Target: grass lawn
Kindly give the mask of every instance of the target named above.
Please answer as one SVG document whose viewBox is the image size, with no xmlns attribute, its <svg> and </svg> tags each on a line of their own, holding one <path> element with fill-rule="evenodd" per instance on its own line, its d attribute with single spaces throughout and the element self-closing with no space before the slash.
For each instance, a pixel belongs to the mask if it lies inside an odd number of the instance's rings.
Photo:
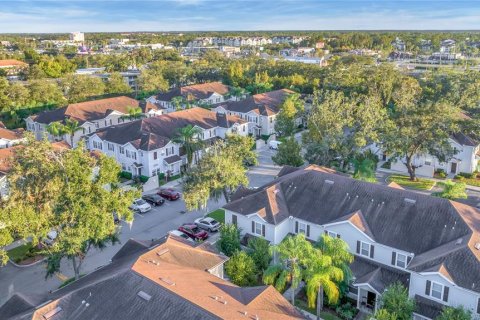
<svg viewBox="0 0 480 320">
<path fill-rule="evenodd" d="M 388 177 L 387 181 L 390 182 L 395 182 L 400 185 L 404 187 L 421 190 L 431 190 L 435 185 L 435 181 L 429 179 L 421 178 L 416 178 L 419 180 L 415 181 L 411 181 L 409 177 L 408 176 L 400 175 L 392 175 Z"/>
<path fill-rule="evenodd" d="M 7 253 L 10 259 L 16 263 L 18 263 L 28 258 L 30 258 L 35 255 L 38 251 L 36 248 L 34 248 L 30 242 L 12 249 L 7 251 Z"/>
<path fill-rule="evenodd" d="M 222 209 L 217 209 L 207 214 L 207 216 L 212 218 L 221 223 L 222 224 L 226 223 L 225 222 L 225 211 Z"/>
<path fill-rule="evenodd" d="M 314 308 L 309 308 L 306 301 L 305 301 L 301 299 L 296 299 L 295 302 L 295 306 L 310 313 L 314 315 L 316 315 L 316 309 Z M 327 320 L 342 320 L 342 319 L 328 312 L 321 312 L 320 315 L 322 319 Z"/>
<path fill-rule="evenodd" d="M 455 182 L 462 182 L 468 185 L 480 187 L 480 179 L 474 178 L 465 178 L 461 179 L 454 179 Z"/>
</svg>

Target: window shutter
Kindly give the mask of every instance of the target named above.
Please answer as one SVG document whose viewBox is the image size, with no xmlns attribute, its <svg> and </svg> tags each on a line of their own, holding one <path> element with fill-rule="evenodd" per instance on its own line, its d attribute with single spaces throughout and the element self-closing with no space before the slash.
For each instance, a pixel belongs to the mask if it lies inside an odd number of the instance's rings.
<svg viewBox="0 0 480 320">
<path fill-rule="evenodd" d="M 295 232 L 297 235 L 298 231 L 298 221 L 296 221 L 295 224 Z"/>
<path fill-rule="evenodd" d="M 374 245 L 370 245 L 370 258 L 372 258 L 373 260 L 374 256 Z"/>
<path fill-rule="evenodd" d="M 252 233 L 255 233 L 255 223 L 256 222 L 252 221 Z"/>
<path fill-rule="evenodd" d="M 341 235 L 339 234 L 337 234 L 337 238 L 340 239 L 341 237 Z"/>
<path fill-rule="evenodd" d="M 328 235 L 328 231 L 326 229 L 324 232 L 325 235 Z"/>
<path fill-rule="evenodd" d="M 357 241 L 356 253 L 359 254 L 360 254 L 360 241 Z"/>
<path fill-rule="evenodd" d="M 443 300 L 444 302 L 448 302 L 449 291 L 449 287 L 447 286 L 444 287 Z"/>
<path fill-rule="evenodd" d="M 429 280 L 426 281 L 426 286 L 425 295 L 430 296 L 431 281 Z"/>
<path fill-rule="evenodd" d="M 391 263 L 393 265 L 395 265 L 396 261 L 396 252 L 392 252 L 392 256 Z"/>
<path fill-rule="evenodd" d="M 307 232 L 306 236 L 309 237 L 310 235 L 310 225 L 307 225 L 307 227 L 306 234 Z"/>
<path fill-rule="evenodd" d="M 265 225 L 262 225 L 262 236 L 265 237 Z"/>
<path fill-rule="evenodd" d="M 232 215 L 232 224 L 237 225 L 237 216 L 236 215 Z"/>
</svg>

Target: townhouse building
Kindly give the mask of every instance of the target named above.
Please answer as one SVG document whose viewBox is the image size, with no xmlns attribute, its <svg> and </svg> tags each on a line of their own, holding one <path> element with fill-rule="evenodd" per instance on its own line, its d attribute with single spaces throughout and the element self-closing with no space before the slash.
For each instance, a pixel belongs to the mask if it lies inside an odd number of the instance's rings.
<svg viewBox="0 0 480 320">
<path fill-rule="evenodd" d="M 305 317 L 271 286 L 241 287 L 235 285 L 223 278 L 223 265 L 229 258 L 218 253 L 214 247 L 207 242 L 201 243 L 192 243 L 182 238 L 169 235 L 158 240 L 144 241 L 130 239 L 112 258 L 110 263 L 64 287 L 45 294 L 15 293 L 0 309 L 1 319 L 49 319 L 53 320 L 80 319 L 128 320 L 134 319 L 203 319 L 207 320 L 222 319 L 305 319 Z"/>
<path fill-rule="evenodd" d="M 124 96 L 109 98 L 78 103 L 70 104 L 65 107 L 50 111 L 46 111 L 29 117 L 25 120 L 27 131 L 32 131 L 37 139 L 42 139 L 46 136 L 49 141 L 63 140 L 76 147 L 79 140 L 89 134 L 93 133 L 99 129 L 126 122 L 132 121 L 128 116 L 130 108 L 141 108 L 144 115 L 149 116 L 153 116 L 163 113 L 161 107 L 152 103 L 144 103 L 134 99 Z M 64 134 L 60 136 L 54 136 L 47 131 L 48 126 L 52 123 L 57 122 L 64 124 L 67 119 L 78 122 L 79 130 L 74 133 L 72 138 L 69 134 Z"/>
<path fill-rule="evenodd" d="M 329 169 L 312 165 L 303 169 L 284 167 L 276 180 L 257 189 L 239 189 L 228 204 L 224 206 L 226 223 L 236 224 L 246 237 L 263 237 L 274 245 L 280 243 L 287 235 L 302 233 L 310 240 L 317 241 L 322 234 L 343 239 L 347 243 L 354 258 L 351 268 L 354 276 L 348 295 L 357 301 L 357 308 L 372 313 L 378 308 L 379 299 L 389 285 L 399 282 L 408 288 L 409 296 L 416 301 L 414 320 L 435 319 L 445 306 L 462 306 L 471 311 L 474 319 L 479 319 L 480 311 L 480 213 L 477 209 L 457 202 L 404 190 L 398 186 L 387 186 L 358 181 Z"/>
<path fill-rule="evenodd" d="M 10 130 L 5 127 L 3 123 L 0 122 L 0 149 L 7 148 L 20 143 L 24 140 L 23 134 L 23 129 L 20 129 Z"/>
<path fill-rule="evenodd" d="M 159 173 L 174 175 L 180 173 L 181 167 L 186 161 L 182 146 L 172 141 L 178 134 L 178 130 L 189 125 L 200 129 L 199 139 L 203 140 L 207 145 L 213 143 L 216 139 L 223 138 L 228 134 L 236 133 L 242 135 L 248 135 L 247 122 L 237 117 L 220 114 L 201 108 L 194 108 L 138 120 L 123 124 L 103 128 L 89 135 L 87 141 L 87 147 L 91 150 L 97 150 L 116 159 L 122 165 L 122 170 L 130 172 L 134 176 L 153 176 Z"/>
<path fill-rule="evenodd" d="M 186 101 L 191 105 L 196 106 L 205 105 L 203 104 L 209 105 L 221 103 L 229 99 L 228 95 L 230 91 L 230 88 L 220 82 L 211 82 L 209 83 L 197 84 L 173 89 L 167 92 L 158 94 L 154 96 L 149 97 L 147 101 L 160 107 L 166 110 L 166 112 L 173 112 L 179 108 L 186 108 Z M 175 99 L 181 98 L 182 101 L 180 106 L 176 106 Z"/>
<path fill-rule="evenodd" d="M 249 133 L 257 136 L 260 135 L 269 135 L 275 133 L 275 120 L 282 104 L 289 95 L 294 93 L 293 91 L 286 89 L 278 90 L 254 95 L 239 101 L 228 101 L 219 105 L 212 109 L 213 110 L 218 113 L 238 116 L 242 119 L 248 122 L 248 129 Z"/>
<path fill-rule="evenodd" d="M 449 141 L 451 146 L 455 152 L 453 156 L 445 162 L 439 161 L 435 156 L 428 154 L 416 154 L 412 162 L 416 168 L 416 174 L 433 178 L 435 171 L 442 170 L 448 175 L 452 177 L 461 173 L 473 173 L 478 170 L 478 166 L 480 158 L 480 143 L 473 138 L 463 133 L 455 133 L 450 136 Z M 391 169 L 397 171 L 404 173 L 408 173 L 407 169 L 404 163 L 405 159 L 400 159 L 391 163 Z M 383 153 L 377 146 L 372 146 L 371 150 L 377 153 Z M 387 154 L 382 154 L 382 160 L 388 160 L 389 158 Z"/>
</svg>

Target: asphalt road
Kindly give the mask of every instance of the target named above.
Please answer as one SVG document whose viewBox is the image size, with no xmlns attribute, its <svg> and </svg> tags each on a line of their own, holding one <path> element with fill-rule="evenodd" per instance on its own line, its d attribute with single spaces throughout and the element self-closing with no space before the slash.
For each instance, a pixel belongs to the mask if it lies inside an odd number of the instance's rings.
<svg viewBox="0 0 480 320">
<path fill-rule="evenodd" d="M 121 243 L 113 246 L 109 246 L 101 251 L 97 250 L 91 250 L 82 266 L 81 273 L 88 273 L 108 263 L 121 246 L 129 239 L 147 240 L 159 238 L 186 222 L 191 222 L 211 211 L 220 207 L 225 203 L 222 198 L 219 202 L 210 200 L 205 210 L 182 213 L 186 210 L 184 202 L 180 200 L 172 202 L 168 201 L 162 206 L 153 208 L 150 212 L 143 214 L 135 214 L 135 218 L 132 224 L 121 223 L 120 239 Z M 0 268 L 0 306 L 16 292 L 20 292 L 32 294 L 39 294 L 57 289 L 64 280 L 74 276 L 70 261 L 63 259 L 61 267 L 61 273 L 45 280 L 45 264 L 41 263 L 35 266 L 20 268 L 9 263 L 4 267 Z M 273 180 L 281 168 L 274 166 L 271 157 L 275 151 L 265 148 L 259 152 L 259 165 L 249 168 L 248 176 L 251 187 L 258 187 Z M 215 234 L 208 240 L 214 242 L 219 234 Z M 181 184 L 177 183 L 174 188 L 181 191 Z"/>
</svg>

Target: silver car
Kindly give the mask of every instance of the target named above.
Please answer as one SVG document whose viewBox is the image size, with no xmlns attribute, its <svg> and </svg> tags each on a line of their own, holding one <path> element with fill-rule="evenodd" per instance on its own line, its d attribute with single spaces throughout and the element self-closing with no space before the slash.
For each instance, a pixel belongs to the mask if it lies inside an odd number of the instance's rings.
<svg viewBox="0 0 480 320">
<path fill-rule="evenodd" d="M 200 228 L 207 230 L 211 232 L 218 231 L 220 227 L 221 226 L 219 222 L 218 222 L 214 219 L 210 217 L 207 217 L 203 218 L 199 218 L 194 221 L 196 225 Z"/>
</svg>

